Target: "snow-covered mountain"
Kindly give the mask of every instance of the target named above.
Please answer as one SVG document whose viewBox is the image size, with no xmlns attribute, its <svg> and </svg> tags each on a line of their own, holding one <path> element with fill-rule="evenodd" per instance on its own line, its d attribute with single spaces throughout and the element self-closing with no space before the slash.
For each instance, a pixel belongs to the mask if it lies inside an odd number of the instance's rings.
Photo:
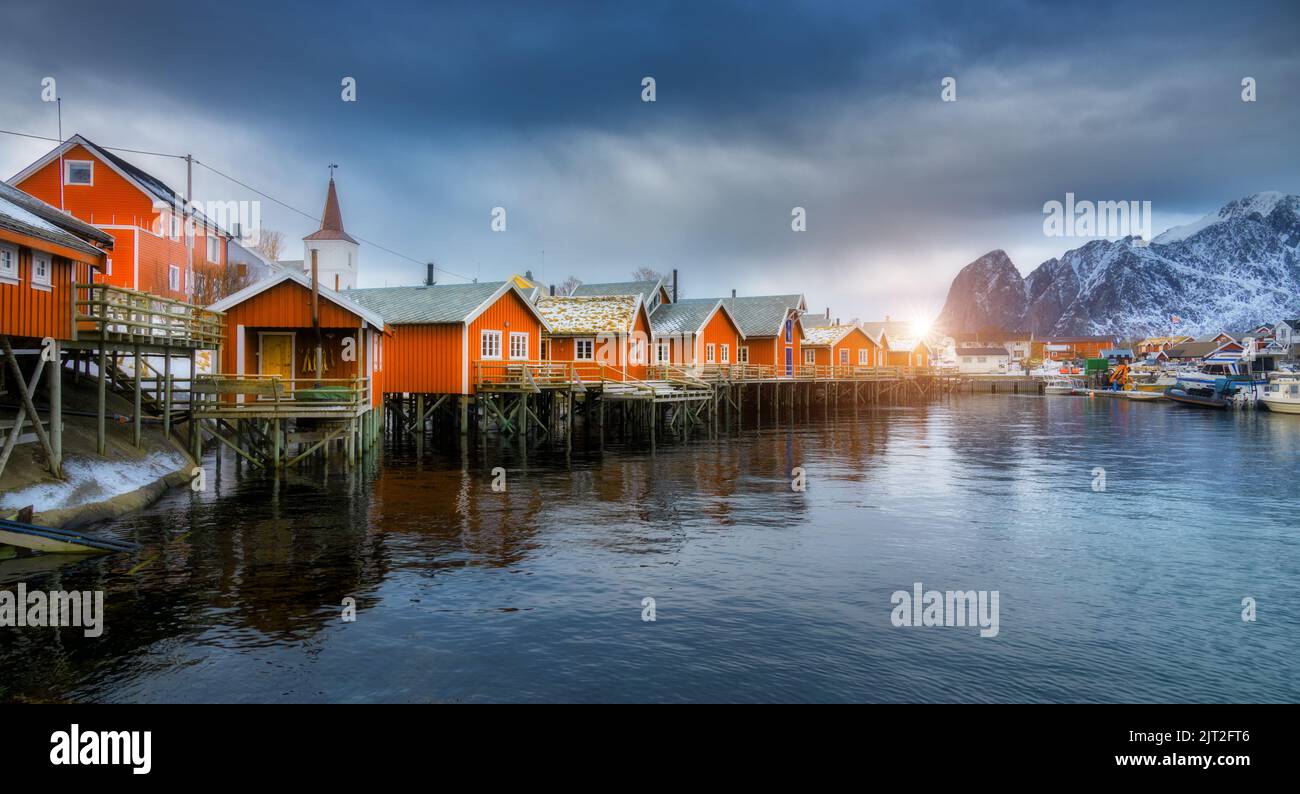
<svg viewBox="0 0 1300 794">
<path fill-rule="evenodd" d="M 1169 331 L 1171 315 L 1180 316 L 1179 333 L 1196 334 L 1238 329 L 1300 315 L 1300 196 L 1265 191 L 1230 203 L 1199 221 L 1167 230 L 1144 247 L 1134 238 L 1095 240 L 1045 262 L 1023 279 L 1002 250 L 993 251 L 963 268 L 951 286 L 939 323 L 950 332 L 969 331 L 989 326 L 1028 330 L 1040 335 L 1145 334 Z"/>
</svg>

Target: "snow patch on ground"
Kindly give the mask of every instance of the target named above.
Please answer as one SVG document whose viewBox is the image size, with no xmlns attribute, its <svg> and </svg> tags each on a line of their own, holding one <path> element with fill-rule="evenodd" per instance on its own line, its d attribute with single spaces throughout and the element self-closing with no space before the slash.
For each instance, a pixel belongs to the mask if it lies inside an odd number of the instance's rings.
<svg viewBox="0 0 1300 794">
<path fill-rule="evenodd" d="M 109 461 L 70 456 L 63 462 L 65 481 L 39 483 L 25 488 L 0 494 L 0 508 L 13 510 L 32 505 L 37 512 L 102 501 L 146 486 L 184 466 L 187 460 L 177 451 L 157 451 L 140 460 L 117 460 Z"/>
</svg>

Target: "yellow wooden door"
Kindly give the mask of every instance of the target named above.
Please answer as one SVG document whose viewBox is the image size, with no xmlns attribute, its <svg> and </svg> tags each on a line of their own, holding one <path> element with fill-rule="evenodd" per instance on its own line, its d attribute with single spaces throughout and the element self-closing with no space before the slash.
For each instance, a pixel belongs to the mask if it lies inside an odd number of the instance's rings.
<svg viewBox="0 0 1300 794">
<path fill-rule="evenodd" d="M 293 346 L 293 339 L 291 335 L 283 334 L 269 334 L 261 336 L 261 359 L 260 363 L 262 375 L 279 375 L 286 383 L 294 378 Z"/>
</svg>

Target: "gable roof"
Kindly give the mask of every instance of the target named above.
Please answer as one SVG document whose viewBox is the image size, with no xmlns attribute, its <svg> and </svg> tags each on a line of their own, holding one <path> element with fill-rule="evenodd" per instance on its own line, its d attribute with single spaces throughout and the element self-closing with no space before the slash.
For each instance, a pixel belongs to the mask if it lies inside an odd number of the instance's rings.
<svg viewBox="0 0 1300 794">
<path fill-rule="evenodd" d="M 281 270 L 207 307 L 213 311 L 225 312 L 249 299 L 286 281 L 292 281 L 310 291 L 312 287 L 310 278 L 302 273 L 289 270 Z M 318 285 L 318 292 L 321 297 L 358 316 L 377 329 L 383 330 L 385 326 L 383 317 L 337 292 L 322 285 Z"/>
<path fill-rule="evenodd" d="M 528 300 L 513 281 L 423 285 L 348 290 L 346 294 L 348 298 L 376 313 L 391 324 L 427 324 L 468 323 L 503 295 L 511 291 L 515 292 L 531 313 L 547 326 L 546 320 Z"/>
<path fill-rule="evenodd" d="M 331 177 L 328 184 L 327 196 L 322 214 L 320 228 L 315 232 L 303 238 L 304 241 L 325 240 L 342 240 L 356 244 L 358 242 L 344 231 L 343 222 L 334 179 Z"/>
<path fill-rule="evenodd" d="M 684 299 L 675 303 L 661 305 L 651 317 L 652 330 L 655 336 L 665 335 L 698 334 L 718 310 L 724 311 L 739 330 L 739 325 L 724 301 L 717 298 L 698 298 L 696 299 Z"/>
<path fill-rule="evenodd" d="M 97 242 L 111 249 L 113 244 L 113 237 L 10 185 L 0 182 L 0 227 L 97 257 L 103 256 L 104 251 L 90 242 Z"/>
<path fill-rule="evenodd" d="M 1209 341 L 1197 341 L 1176 346 L 1169 349 L 1167 353 L 1170 358 L 1202 358 L 1210 354 L 1221 347 L 1220 343 Z"/>
<path fill-rule="evenodd" d="M 580 284 L 573 292 L 573 297 L 588 297 L 630 295 L 648 296 L 663 288 L 663 279 L 655 280 L 597 283 L 591 284 Z"/>
<path fill-rule="evenodd" d="M 1011 357 L 1009 351 L 1004 347 L 980 347 L 962 348 L 957 351 L 957 356 L 992 356 Z"/>
<path fill-rule="evenodd" d="M 913 337 L 913 330 L 912 323 L 907 321 L 888 321 L 864 322 L 860 324 L 870 337 L 878 338 L 882 333 L 890 338 L 897 337 L 901 339 Z"/>
<path fill-rule="evenodd" d="M 644 311 L 644 305 L 639 295 L 611 295 L 607 296 L 546 296 L 539 298 L 535 305 L 538 312 L 548 322 L 551 333 L 559 335 L 569 335 L 630 332 L 634 326 L 637 314 Z"/>
<path fill-rule="evenodd" d="M 874 340 L 855 324 L 842 325 L 815 326 L 811 328 L 805 328 L 805 339 L 802 345 L 818 347 L 833 347 L 855 330 L 860 332 L 875 344 Z"/>
<path fill-rule="evenodd" d="M 804 306 L 803 296 L 799 294 L 784 295 L 736 297 L 724 299 L 744 336 L 775 336 L 780 334 L 786 318 L 791 309 L 802 310 Z M 801 318 L 798 322 L 801 332 L 803 328 Z"/>
<path fill-rule="evenodd" d="M 184 206 L 183 198 L 163 181 L 107 150 L 95 144 L 79 134 L 75 134 L 64 142 L 15 175 L 9 182 L 17 184 L 77 146 L 81 146 L 102 161 L 139 190 L 154 200 L 165 203 L 169 207 Z M 192 214 L 195 222 L 223 234 L 229 234 L 196 209 Z"/>
</svg>

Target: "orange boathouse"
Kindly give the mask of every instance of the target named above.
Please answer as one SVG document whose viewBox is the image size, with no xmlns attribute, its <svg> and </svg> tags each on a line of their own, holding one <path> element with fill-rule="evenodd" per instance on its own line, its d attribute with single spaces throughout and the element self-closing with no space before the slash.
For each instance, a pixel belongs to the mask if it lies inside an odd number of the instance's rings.
<svg viewBox="0 0 1300 794">
<path fill-rule="evenodd" d="M 587 382 L 646 380 L 648 373 L 651 326 L 642 295 L 609 295 L 576 297 L 547 296 L 537 299 L 536 308 L 547 324 L 545 359 L 552 364 L 570 364 L 577 379 Z"/>
<path fill-rule="evenodd" d="M 737 363 L 745 338 L 730 310 L 722 299 L 709 298 L 705 299 L 688 299 L 659 306 L 651 317 L 653 336 L 653 363 L 657 365 L 678 365 L 696 367 L 727 367 Z"/>
<path fill-rule="evenodd" d="M 877 367 L 883 365 L 882 347 L 858 325 L 842 325 L 820 326 L 807 330 L 803 348 L 805 364 L 814 365 L 826 372 L 850 374 L 856 369 Z"/>
<path fill-rule="evenodd" d="M 794 377 L 802 360 L 801 346 L 805 337 L 801 317 L 807 308 L 803 295 L 791 295 L 740 297 L 724 299 L 744 338 L 738 357 L 738 363 L 752 365 L 777 377 Z"/>
</svg>

